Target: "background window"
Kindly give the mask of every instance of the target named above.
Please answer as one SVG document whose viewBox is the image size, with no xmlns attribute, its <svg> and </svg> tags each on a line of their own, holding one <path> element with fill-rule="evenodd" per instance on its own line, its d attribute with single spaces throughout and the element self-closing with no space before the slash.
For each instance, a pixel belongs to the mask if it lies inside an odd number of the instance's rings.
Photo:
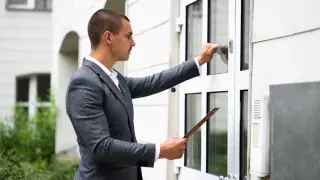
<svg viewBox="0 0 320 180">
<path fill-rule="evenodd" d="M 35 0 L 35 9 L 42 10 L 51 10 L 52 8 L 52 0 Z"/>
<path fill-rule="evenodd" d="M 35 74 L 37 75 L 33 75 L 18 77 L 16 79 L 16 104 L 19 106 L 23 106 L 26 111 L 26 112 L 29 116 L 33 116 L 37 110 L 41 109 L 45 107 L 49 107 L 50 103 L 49 104 L 50 86 L 50 74 Z M 37 98 L 38 98 L 42 99 L 41 100 L 38 104 Z"/>
<path fill-rule="evenodd" d="M 189 139 L 187 145 L 187 147 L 185 153 L 185 166 L 189 167 L 194 169 L 201 170 L 201 128 L 199 128 Z M 185 113 L 186 111 L 185 133 L 186 133 L 197 123 L 201 120 L 201 94 L 199 93 L 197 94 L 186 94 L 186 106 Z"/>
<path fill-rule="evenodd" d="M 50 89 L 50 75 L 38 75 L 37 78 L 37 95 L 41 102 L 42 101 L 49 101 Z"/>
<path fill-rule="evenodd" d="M 29 100 L 29 84 L 30 78 L 28 77 L 18 77 L 16 80 L 16 98 L 17 102 L 28 102 Z"/>
<path fill-rule="evenodd" d="M 8 0 L 7 3 L 7 8 L 12 9 L 20 9 L 37 10 L 51 10 L 52 8 L 52 0 Z"/>
<path fill-rule="evenodd" d="M 212 43 L 223 45 L 228 45 L 228 32 L 229 14 L 228 16 L 229 10 L 228 12 L 229 8 L 228 0 L 209 0 L 208 24 L 208 41 Z M 228 65 L 226 56 L 215 53 L 213 57 L 214 60 L 209 62 L 208 65 L 208 74 L 210 75 L 224 73 L 228 72 Z"/>
<path fill-rule="evenodd" d="M 187 20 L 186 33 L 187 31 L 186 38 L 186 55 L 187 59 L 185 60 L 189 60 L 194 58 L 198 55 L 202 48 L 202 0 L 199 0 L 187 6 L 187 15 L 186 13 Z"/>
<path fill-rule="evenodd" d="M 248 91 L 246 90 L 240 92 L 240 100 L 241 106 L 240 113 L 241 111 L 240 122 L 240 178 L 241 176 L 240 180 L 246 180 L 247 170 L 247 148 L 248 128 Z"/>
<path fill-rule="evenodd" d="M 216 93 L 208 93 L 208 106 L 207 111 L 209 112 L 212 108 L 217 107 L 221 108 L 208 120 L 207 141 L 207 172 L 218 176 L 222 176 L 226 177 L 228 171 L 227 167 L 228 157 L 228 92 L 218 92 Z"/>
<path fill-rule="evenodd" d="M 25 113 L 28 115 L 29 107 L 28 103 L 29 101 L 29 86 L 30 78 L 28 77 L 18 77 L 16 80 L 16 100 L 17 104 L 19 107 L 23 107 Z"/>
</svg>

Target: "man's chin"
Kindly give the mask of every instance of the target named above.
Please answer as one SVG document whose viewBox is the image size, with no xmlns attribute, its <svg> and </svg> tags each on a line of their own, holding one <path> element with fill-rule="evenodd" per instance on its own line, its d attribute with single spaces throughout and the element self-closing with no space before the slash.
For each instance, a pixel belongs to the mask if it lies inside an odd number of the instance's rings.
<svg viewBox="0 0 320 180">
<path fill-rule="evenodd" d="M 129 59 L 129 55 L 128 57 L 122 58 L 121 57 L 120 61 L 128 61 Z"/>
</svg>

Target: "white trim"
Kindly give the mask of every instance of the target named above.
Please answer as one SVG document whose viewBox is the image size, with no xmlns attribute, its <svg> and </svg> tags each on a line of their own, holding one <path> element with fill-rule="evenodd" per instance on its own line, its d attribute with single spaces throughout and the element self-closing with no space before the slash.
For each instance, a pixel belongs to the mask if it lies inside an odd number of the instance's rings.
<svg viewBox="0 0 320 180">
<path fill-rule="evenodd" d="M 249 88 L 249 71 L 247 70 L 241 71 L 241 49 L 245 47 L 241 47 L 241 38 L 242 32 L 241 25 L 242 27 L 241 20 L 241 5 L 242 7 L 241 1 L 236 1 L 235 8 L 236 8 L 235 17 L 235 39 L 234 43 L 235 63 L 236 61 L 235 68 L 235 102 L 235 107 L 236 107 L 234 112 L 235 116 L 235 127 L 240 127 L 241 113 L 241 91 L 244 90 L 248 90 Z M 240 139 L 241 135 L 240 128 L 235 128 L 235 137 L 234 135 L 235 143 L 235 153 L 234 162 L 235 168 L 233 173 L 231 173 L 237 177 L 237 179 L 238 179 L 240 175 L 240 168 L 241 164 L 240 159 L 240 147 L 241 149 L 240 143 Z M 247 149 L 251 148 L 248 145 Z M 248 136 L 250 135 L 248 131 Z"/>
<path fill-rule="evenodd" d="M 28 5 L 26 4 L 27 5 L 21 4 L 8 4 L 7 7 L 11 9 L 28 9 Z"/>
<path fill-rule="evenodd" d="M 183 180 L 189 180 L 187 179 L 194 180 L 219 180 L 219 177 L 215 176 L 211 174 L 206 173 L 196 170 L 186 167 L 182 167 L 180 172 L 181 172 L 178 179 Z"/>
<path fill-rule="evenodd" d="M 28 107 L 29 105 L 29 103 L 27 102 L 19 102 L 15 104 L 19 106 Z"/>
<path fill-rule="evenodd" d="M 183 6 L 187 6 L 199 0 L 181 0 L 182 2 L 181 1 L 182 5 Z"/>
<path fill-rule="evenodd" d="M 230 74 L 226 73 L 222 74 L 216 75 L 203 76 L 200 76 L 192 79 L 180 85 L 181 90 L 179 91 L 182 93 L 188 93 L 207 92 L 215 92 L 224 91 L 228 89 L 229 86 L 230 88 L 230 81 L 232 77 Z"/>
<path fill-rule="evenodd" d="M 205 123 L 201 128 L 201 172 L 202 172 L 206 173 L 206 169 L 207 151 L 207 124 Z M 208 0 L 202 0 L 202 44 L 203 44 L 207 43 L 208 25 Z M 202 88 L 201 95 L 201 116 L 204 117 L 207 113 L 207 94 L 204 88 Z M 197 79 L 203 79 L 201 76 L 207 74 L 207 63 L 206 63 L 201 66 L 201 67 L 200 78 Z"/>
<path fill-rule="evenodd" d="M 36 108 L 37 96 L 37 77 L 36 75 L 32 75 L 31 77 L 30 75 L 29 84 L 29 107 L 28 111 L 29 117 L 33 117 L 35 114 L 37 107 Z"/>
<path fill-rule="evenodd" d="M 28 6 L 27 4 L 28 9 L 34 9 L 35 7 L 35 0 L 28 0 Z"/>
</svg>

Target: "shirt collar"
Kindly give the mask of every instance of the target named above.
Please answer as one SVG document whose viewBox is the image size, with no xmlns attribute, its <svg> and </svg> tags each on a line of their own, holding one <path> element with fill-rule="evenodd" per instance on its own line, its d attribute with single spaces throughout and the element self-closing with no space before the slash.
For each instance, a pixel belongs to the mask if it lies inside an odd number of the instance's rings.
<svg viewBox="0 0 320 180">
<path fill-rule="evenodd" d="M 115 72 L 112 68 L 112 71 L 108 70 L 103 64 L 94 58 L 90 56 L 87 56 L 86 59 L 93 62 L 99 66 L 108 76 L 112 76 L 115 77 L 117 76 L 117 72 Z"/>
</svg>

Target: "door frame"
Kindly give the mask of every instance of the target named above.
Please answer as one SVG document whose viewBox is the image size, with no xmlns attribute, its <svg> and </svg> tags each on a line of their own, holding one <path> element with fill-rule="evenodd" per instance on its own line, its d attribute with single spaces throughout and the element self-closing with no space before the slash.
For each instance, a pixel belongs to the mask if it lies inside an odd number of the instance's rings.
<svg viewBox="0 0 320 180">
<path fill-rule="evenodd" d="M 201 93 L 201 100 L 202 104 L 201 109 L 201 114 L 203 118 L 207 113 L 207 106 L 208 92 L 215 92 L 228 91 L 228 174 L 231 179 L 238 179 L 240 172 L 240 111 L 240 95 L 241 90 L 248 90 L 249 86 L 249 74 L 248 70 L 240 71 L 241 61 L 241 0 L 229 0 L 229 21 L 228 25 L 229 33 L 229 40 L 233 40 L 233 52 L 229 52 L 228 69 L 227 73 L 212 75 L 207 75 L 207 64 L 203 64 L 201 67 L 201 75 L 179 85 L 179 136 L 184 136 L 185 130 L 185 95 L 190 93 Z M 201 171 L 195 170 L 184 166 L 184 156 L 179 160 L 176 161 L 176 165 L 180 167 L 179 178 L 185 180 L 201 177 L 202 180 L 211 179 L 209 180 L 219 179 L 219 177 L 206 173 L 207 165 L 206 160 L 207 154 L 206 149 L 207 143 L 207 122 L 201 128 Z M 180 0 L 180 19 L 182 22 L 181 26 L 179 50 L 180 64 L 186 60 L 186 21 L 187 23 L 186 10 L 187 6 L 199 0 Z M 209 14 L 208 10 L 209 0 L 202 0 L 202 43 L 208 42 L 208 16 Z"/>
</svg>

